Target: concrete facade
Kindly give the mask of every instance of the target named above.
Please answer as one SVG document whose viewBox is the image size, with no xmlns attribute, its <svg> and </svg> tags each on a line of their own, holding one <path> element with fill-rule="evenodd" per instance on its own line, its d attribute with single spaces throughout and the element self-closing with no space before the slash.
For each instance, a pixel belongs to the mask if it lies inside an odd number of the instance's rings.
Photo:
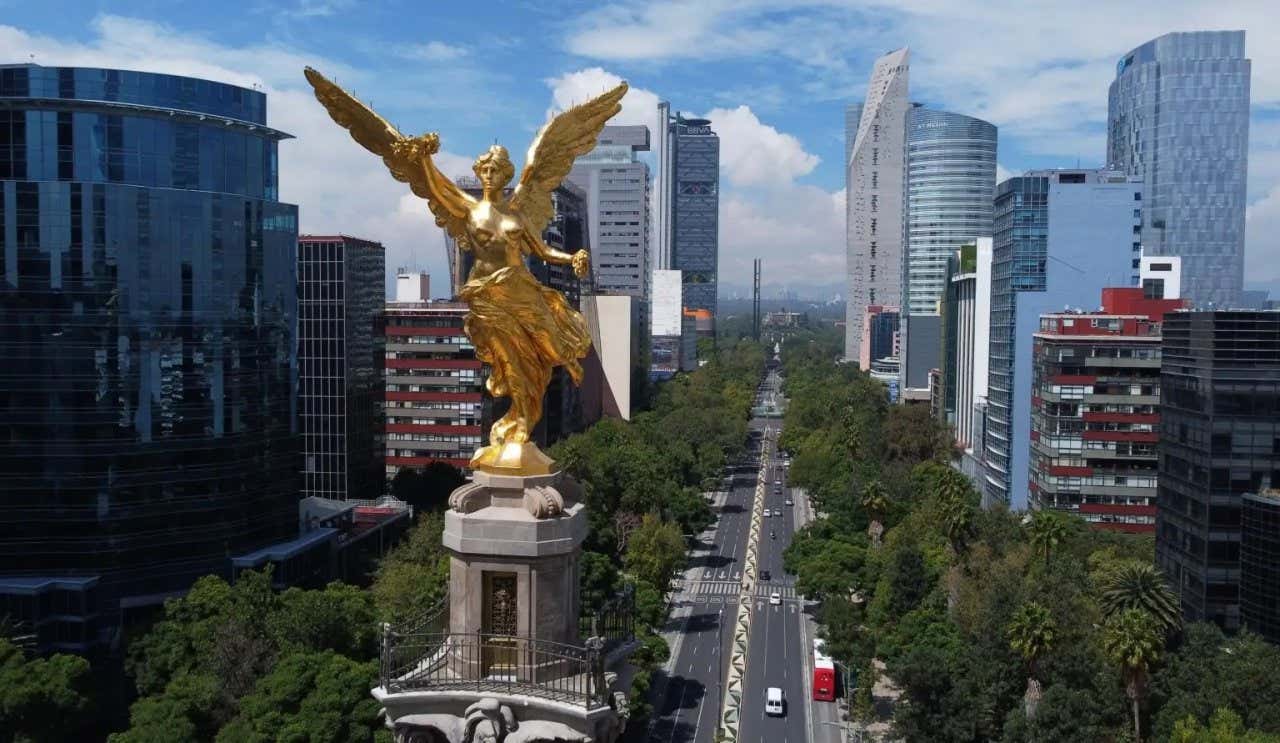
<svg viewBox="0 0 1280 743">
<path fill-rule="evenodd" d="M 644 125 L 604 127 L 593 150 L 576 160 L 568 177 L 586 193 L 593 276 L 596 294 L 625 295 L 634 297 L 642 304 L 647 303 L 651 270 L 649 259 L 650 240 L 649 179 L 648 165 L 638 160 L 635 153 L 649 150 L 649 129 Z"/>
<path fill-rule="evenodd" d="M 845 359 L 860 359 L 864 313 L 868 305 L 901 305 L 903 260 L 905 237 L 906 130 L 908 105 L 908 50 L 903 48 L 879 58 L 874 67 L 852 144 L 845 143 L 849 155 L 846 164 L 847 203 L 846 266 L 847 275 Z"/>
</svg>

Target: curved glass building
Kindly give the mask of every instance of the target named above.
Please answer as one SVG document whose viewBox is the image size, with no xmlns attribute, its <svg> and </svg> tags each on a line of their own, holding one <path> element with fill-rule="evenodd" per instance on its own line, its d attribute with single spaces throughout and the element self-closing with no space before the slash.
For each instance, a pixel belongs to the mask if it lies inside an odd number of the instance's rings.
<svg viewBox="0 0 1280 743">
<path fill-rule="evenodd" d="M 1165 34 L 1136 48 L 1118 60 L 1116 75 L 1108 90 L 1108 158 L 1109 166 L 1143 178 L 1142 233 L 1141 253 L 1182 257 L 1182 295 L 1199 306 L 1233 307 L 1241 298 L 1243 284 L 1251 61 L 1245 57 L 1245 31 L 1205 31 Z"/>
<path fill-rule="evenodd" d="M 277 142 L 288 135 L 266 127 L 266 99 L 262 92 L 198 79 L 118 70 L 0 65 L 0 437 L 0 613 L 34 625 L 42 647 L 84 649 L 110 638 L 126 612 L 184 590 L 200 575 L 229 572 L 229 558 L 296 535 L 299 463 L 296 410 L 296 207 L 277 202 Z"/>
<path fill-rule="evenodd" d="M 944 289 L 948 259 L 964 244 L 992 235 L 993 201 L 996 172 L 997 129 L 993 124 L 970 116 L 916 106 L 909 110 L 907 140 L 907 254 L 904 263 L 904 314 L 935 314 Z"/>
</svg>

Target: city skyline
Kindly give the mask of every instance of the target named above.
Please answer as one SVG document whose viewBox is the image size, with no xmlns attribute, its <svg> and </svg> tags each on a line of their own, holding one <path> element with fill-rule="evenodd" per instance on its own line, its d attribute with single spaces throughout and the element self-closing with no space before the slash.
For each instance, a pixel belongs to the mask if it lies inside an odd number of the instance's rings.
<svg viewBox="0 0 1280 743">
<path fill-rule="evenodd" d="M 519 8 L 503 18 L 491 43 L 468 11 L 415 12 L 407 6 L 362 10 L 343 3 L 309 3 L 272 10 L 252 9 L 241 18 L 207 17 L 194 8 L 158 17 L 142 6 L 117 5 L 117 15 L 62 17 L 43 7 L 9 8 L 0 36 L 16 62 L 152 69 L 262 87 L 273 99 L 270 125 L 298 135 L 281 146 L 282 197 L 300 204 L 301 229 L 319 233 L 341 228 L 386 243 L 388 274 L 402 264 L 445 276 L 442 238 L 423 208 L 396 183 L 362 160 L 354 145 L 325 130 L 299 72 L 303 64 L 323 65 L 408 131 L 440 130 L 444 146 L 444 165 L 468 173 L 472 156 L 495 138 L 518 149 L 552 108 L 564 108 L 622 77 L 634 84 L 617 124 L 653 122 L 658 99 L 671 100 L 673 110 L 711 119 L 722 140 L 721 273 L 725 287 L 749 283 L 751 258 L 764 257 L 766 279 L 798 287 L 825 283 L 826 275 L 843 269 L 843 107 L 862 98 L 870 62 L 888 48 L 912 48 L 914 100 L 990 121 L 1001 128 L 1000 177 L 1039 167 L 1103 166 L 1108 85 L 1121 54 L 1169 31 L 1244 28 L 1253 65 L 1245 271 L 1249 286 L 1280 287 L 1280 263 L 1264 238 L 1280 225 L 1280 65 L 1262 12 L 1231 3 L 1204 13 L 1192 7 L 1163 8 L 1119 29 L 1092 29 L 1088 3 L 1040 17 L 1003 19 L 980 7 L 901 11 L 875 4 L 802 3 L 780 12 L 787 20 L 738 44 L 725 44 L 765 12 L 750 5 L 732 17 L 716 6 L 695 8 L 659 3 L 638 10 L 619 3 L 595 11 L 571 2 L 551 13 Z M 962 28 L 983 29 L 960 46 L 930 25 L 962 15 Z M 533 51 L 518 29 L 543 28 L 550 43 L 531 65 L 512 65 Z M 978 40 L 1009 53 L 974 54 Z M 350 37 L 351 44 L 332 44 L 336 34 Z M 343 172 L 345 183 L 333 183 L 332 172 Z M 742 64 L 756 57 L 772 64 Z"/>
</svg>

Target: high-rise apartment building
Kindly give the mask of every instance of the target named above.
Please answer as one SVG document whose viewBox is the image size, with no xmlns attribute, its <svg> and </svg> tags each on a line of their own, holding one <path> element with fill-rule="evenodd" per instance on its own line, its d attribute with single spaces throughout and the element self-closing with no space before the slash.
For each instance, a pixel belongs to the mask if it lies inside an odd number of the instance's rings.
<svg viewBox="0 0 1280 743">
<path fill-rule="evenodd" d="M 380 325 L 385 299 L 385 256 L 382 244 L 345 235 L 301 235 L 298 244 L 299 343 L 299 409 L 303 441 L 303 495 L 335 499 L 376 499 L 384 493 L 383 404 L 385 337 Z"/>
<path fill-rule="evenodd" d="M 945 289 L 945 276 L 948 260 L 960 246 L 992 234 L 993 197 L 996 173 L 997 128 L 984 120 L 951 112 L 934 110 L 915 105 L 909 111 L 907 135 L 907 240 L 904 283 L 905 305 L 909 314 L 936 314 Z"/>
<path fill-rule="evenodd" d="M 1137 533 L 1154 532 L 1157 489 L 1157 446 L 1160 412 L 1161 323 L 1165 314 L 1185 307 L 1185 300 L 1157 295 L 1140 287 L 1104 288 L 1098 312 L 1063 312 L 1041 315 L 1033 346 L 1033 371 L 1029 504 L 1034 509 L 1053 509 L 1078 514 L 1096 528 Z"/>
<path fill-rule="evenodd" d="M 438 459 L 461 468 L 468 467 L 472 454 L 486 440 L 492 405 L 484 393 L 485 371 L 463 327 L 468 306 L 460 302 L 432 301 L 425 295 L 412 296 L 407 292 L 385 306 L 385 479 L 392 479 L 401 467 L 421 468 Z M 420 274 L 401 274 L 410 279 L 405 285 L 427 285 L 411 280 Z"/>
<path fill-rule="evenodd" d="M 712 129 L 710 120 L 671 115 L 668 102 L 658 104 L 660 126 L 664 126 L 659 145 L 658 252 L 658 269 L 681 271 L 683 283 L 683 303 L 686 308 L 708 310 L 714 318 L 717 306 L 718 274 L 719 138 Z"/>
<path fill-rule="evenodd" d="M 1140 181 L 1119 172 L 1104 170 L 1033 171 L 1000 183 L 995 197 L 988 372 L 983 485 L 984 505 L 1003 503 L 1018 507 L 1025 506 L 1029 461 L 1032 343 L 1041 314 L 1069 307 L 1093 306 L 1104 287 L 1136 285 L 1139 271 L 1142 193 Z"/>
<path fill-rule="evenodd" d="M 568 177 L 584 191 L 586 201 L 589 242 L 591 246 L 593 275 L 596 293 L 633 296 L 642 304 L 647 300 L 650 269 L 648 257 L 649 245 L 649 173 L 647 164 L 637 159 L 636 152 L 650 150 L 648 126 L 604 126 L 593 151 L 576 160 Z"/>
<path fill-rule="evenodd" d="M 1108 165 L 1143 178 L 1143 253 L 1150 256 L 1180 256 L 1184 270 L 1184 295 L 1197 307 L 1212 302 L 1221 307 L 1234 306 L 1242 299 L 1251 62 L 1245 56 L 1245 31 L 1207 31 L 1165 34 L 1136 48 L 1118 60 L 1116 77 L 1109 87 Z"/>
<path fill-rule="evenodd" d="M 205 574 L 231 575 L 230 558 L 296 535 L 300 467 L 297 400 L 297 207 L 277 201 L 277 144 L 288 135 L 268 127 L 264 93 L 206 80 L 133 71 L 24 65 L 0 65 L 0 343 L 5 361 L 0 388 L 0 612 L 31 627 L 41 649 L 85 650 L 119 639 L 118 626 L 136 610 L 157 605 Z"/>
<path fill-rule="evenodd" d="M 1231 631 L 1241 626 L 1242 512 L 1244 495 L 1262 493 L 1274 487 L 1280 466 L 1280 311 L 1185 311 L 1165 316 L 1162 347 L 1158 488 L 1156 528 L 1156 558 L 1178 596 L 1185 621 L 1212 621 Z"/>
<path fill-rule="evenodd" d="M 863 317 L 869 305 L 901 305 L 905 232 L 905 201 L 908 94 L 908 50 L 904 48 L 880 57 L 875 63 L 852 143 L 846 142 L 847 226 L 847 275 L 845 359 L 861 359 Z M 850 122 L 852 109 L 846 112 L 846 123 Z"/>
</svg>

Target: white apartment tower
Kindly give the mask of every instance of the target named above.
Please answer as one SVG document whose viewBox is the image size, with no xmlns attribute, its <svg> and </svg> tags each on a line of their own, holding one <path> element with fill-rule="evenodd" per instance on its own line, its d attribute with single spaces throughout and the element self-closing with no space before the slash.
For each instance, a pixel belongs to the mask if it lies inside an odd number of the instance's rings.
<svg viewBox="0 0 1280 743">
<path fill-rule="evenodd" d="M 904 48 L 885 54 L 876 61 L 860 113 L 852 106 L 845 116 L 849 124 L 856 115 L 858 124 L 852 143 L 846 143 L 847 229 L 847 260 L 848 288 L 846 302 L 845 359 L 858 359 L 862 342 L 863 316 L 868 305 L 901 305 L 902 300 L 908 100 L 908 50 Z"/>
</svg>

